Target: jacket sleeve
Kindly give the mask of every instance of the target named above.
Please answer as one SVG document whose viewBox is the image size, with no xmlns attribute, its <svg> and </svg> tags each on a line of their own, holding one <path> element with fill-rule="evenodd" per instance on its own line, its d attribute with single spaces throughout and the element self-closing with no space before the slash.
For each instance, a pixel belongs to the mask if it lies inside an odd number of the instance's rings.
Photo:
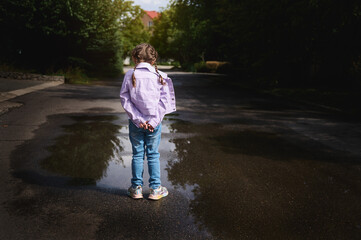
<svg viewBox="0 0 361 240">
<path fill-rule="evenodd" d="M 163 86 L 161 90 L 160 97 L 157 107 L 156 115 L 151 117 L 148 121 L 149 124 L 154 128 L 156 128 L 158 125 L 163 119 L 166 113 L 167 107 L 167 92 L 164 90 L 165 86 Z"/>
<path fill-rule="evenodd" d="M 129 86 L 129 82 L 125 76 L 123 81 L 120 93 L 120 97 L 121 103 L 124 109 L 134 124 L 139 128 L 140 123 L 144 123 L 145 122 L 143 114 L 139 111 L 133 103 L 130 98 Z"/>
<path fill-rule="evenodd" d="M 155 116 L 151 116 L 148 123 L 153 127 L 155 128 L 163 119 L 165 115 L 170 113 L 176 111 L 176 107 L 175 94 L 173 85 L 172 81 L 169 77 L 165 76 L 164 80 L 166 81 L 166 85 L 165 85 L 161 88 L 160 97 L 157 107 L 156 114 Z"/>
</svg>

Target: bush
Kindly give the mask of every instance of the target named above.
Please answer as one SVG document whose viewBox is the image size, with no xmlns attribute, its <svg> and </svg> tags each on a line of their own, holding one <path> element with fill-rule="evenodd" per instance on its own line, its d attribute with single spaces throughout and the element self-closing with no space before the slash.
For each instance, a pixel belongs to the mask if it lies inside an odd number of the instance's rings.
<svg viewBox="0 0 361 240">
<path fill-rule="evenodd" d="M 19 67 L 11 64 L 3 63 L 1 64 L 0 65 L 0 71 L 5 72 L 13 72 L 30 73 L 37 73 L 37 71 L 33 69 L 29 68 Z"/>
<path fill-rule="evenodd" d="M 65 70 L 58 70 L 60 71 L 56 72 L 56 75 L 60 75 L 64 76 L 65 80 L 65 83 L 74 84 L 89 84 L 91 79 L 85 73 L 83 69 L 76 67 L 75 68 L 71 67 Z"/>
<path fill-rule="evenodd" d="M 199 72 L 218 73 L 228 73 L 231 71 L 231 67 L 229 62 L 211 61 L 205 61 L 207 62 L 202 61 L 202 62 L 195 63 L 194 66 L 195 72 Z"/>
<path fill-rule="evenodd" d="M 197 72 L 210 72 L 210 69 L 207 68 L 206 62 L 202 62 L 204 61 L 196 63 L 194 65 L 194 71 Z"/>
</svg>

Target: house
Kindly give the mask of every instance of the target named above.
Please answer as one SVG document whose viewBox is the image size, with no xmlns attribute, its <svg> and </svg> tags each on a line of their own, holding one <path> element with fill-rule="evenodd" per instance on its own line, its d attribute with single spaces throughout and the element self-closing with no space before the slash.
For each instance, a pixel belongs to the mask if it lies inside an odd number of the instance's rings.
<svg viewBox="0 0 361 240">
<path fill-rule="evenodd" d="M 159 16 L 160 14 L 159 12 L 153 11 L 145 11 L 144 9 L 145 14 L 143 16 L 141 20 L 142 20 L 143 24 L 146 29 L 150 29 L 153 25 L 153 20 Z"/>
<path fill-rule="evenodd" d="M 160 16 L 160 13 L 155 11 L 150 11 L 142 10 L 144 11 L 144 15 L 142 16 L 141 20 L 145 28 L 145 29 L 149 30 L 152 35 L 153 29 L 152 31 L 153 21 L 154 19 Z M 123 62 L 123 65 L 127 66 L 130 65 L 131 61 L 130 57 L 126 57 Z"/>
</svg>

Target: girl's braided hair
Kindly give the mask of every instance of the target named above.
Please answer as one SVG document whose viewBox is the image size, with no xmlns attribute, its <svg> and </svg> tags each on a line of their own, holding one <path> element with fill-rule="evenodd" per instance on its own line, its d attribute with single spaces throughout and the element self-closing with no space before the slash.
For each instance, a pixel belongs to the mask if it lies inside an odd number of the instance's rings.
<svg viewBox="0 0 361 240">
<path fill-rule="evenodd" d="M 134 74 L 137 66 L 140 62 L 146 62 L 152 64 L 154 64 L 156 72 L 158 73 L 160 83 L 165 86 L 165 83 L 163 77 L 159 74 L 156 62 L 158 55 L 158 54 L 154 47 L 147 43 L 143 43 L 138 45 L 133 49 L 131 53 L 132 57 L 135 62 L 135 65 L 134 70 L 132 76 L 132 84 L 134 88 L 136 85 L 136 79 Z"/>
</svg>

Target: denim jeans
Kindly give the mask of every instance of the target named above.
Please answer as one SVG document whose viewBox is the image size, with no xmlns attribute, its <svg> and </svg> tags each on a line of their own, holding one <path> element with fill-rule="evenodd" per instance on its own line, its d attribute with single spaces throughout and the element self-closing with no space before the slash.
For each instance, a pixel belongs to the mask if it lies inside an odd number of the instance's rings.
<svg viewBox="0 0 361 240">
<path fill-rule="evenodd" d="M 132 146 L 133 157 L 132 158 L 132 177 L 131 181 L 133 189 L 137 186 L 143 186 L 144 159 L 146 153 L 148 164 L 148 169 L 150 177 L 149 180 L 149 187 L 153 189 L 157 188 L 161 185 L 160 176 L 160 164 L 159 159 L 160 155 L 158 149 L 160 143 L 161 137 L 161 122 L 154 130 L 154 132 L 137 127 L 130 119 L 129 121 L 129 136 Z"/>
</svg>

